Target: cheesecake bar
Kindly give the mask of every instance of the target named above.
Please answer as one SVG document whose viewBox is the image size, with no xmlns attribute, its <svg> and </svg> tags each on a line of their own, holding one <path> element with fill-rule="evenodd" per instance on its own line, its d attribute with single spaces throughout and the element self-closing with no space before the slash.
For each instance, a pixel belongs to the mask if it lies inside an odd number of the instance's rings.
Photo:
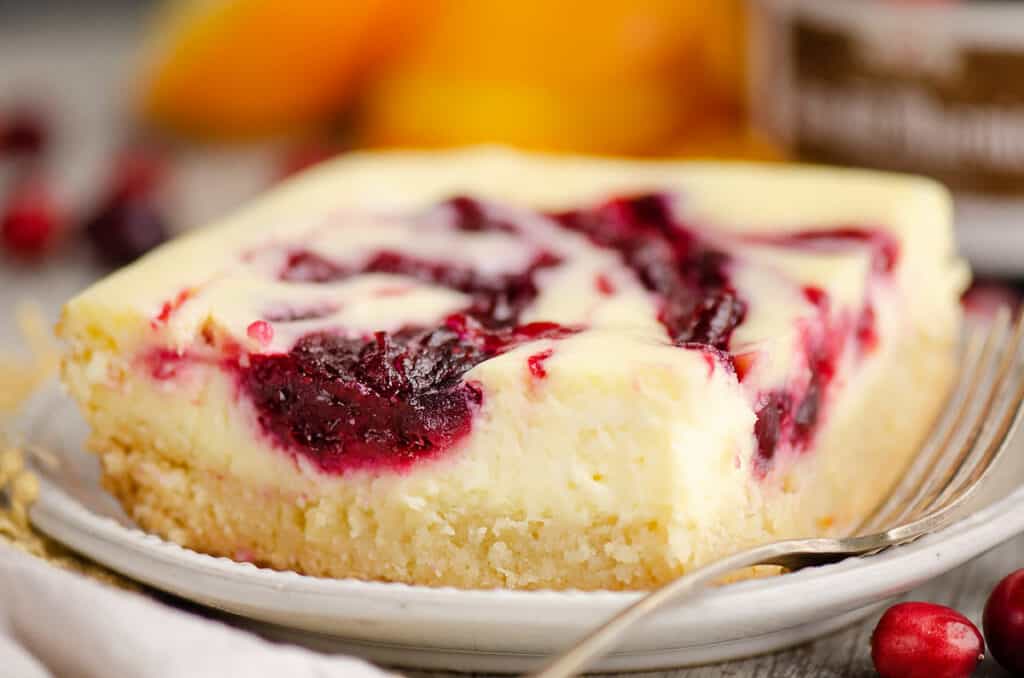
<svg viewBox="0 0 1024 678">
<path fill-rule="evenodd" d="M 601 160 L 474 149 L 448 152 L 354 154 L 302 174 L 218 223 L 179 239 L 89 288 L 66 305 L 58 330 L 67 345 L 62 377 L 92 428 L 90 447 L 100 456 L 105 484 L 142 528 L 199 551 L 313 575 L 475 588 L 638 589 L 651 587 L 725 554 L 769 540 L 840 533 L 872 510 L 904 471 L 951 388 L 961 319 L 958 302 L 968 272 L 953 250 L 949 196 L 929 180 L 874 172 L 803 167 Z"/>
</svg>

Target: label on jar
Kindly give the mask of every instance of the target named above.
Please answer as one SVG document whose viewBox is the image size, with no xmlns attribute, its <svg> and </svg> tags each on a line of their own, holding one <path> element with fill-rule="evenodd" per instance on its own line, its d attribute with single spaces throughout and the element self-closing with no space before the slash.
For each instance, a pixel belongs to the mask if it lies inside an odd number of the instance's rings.
<svg viewBox="0 0 1024 678">
<path fill-rule="evenodd" d="M 1016 3 L 921 3 L 838 0 L 755 0 L 751 24 L 751 102 L 755 123 L 782 141 L 802 159 L 926 173 L 958 189 L 985 194 L 1024 195 L 1024 6 Z"/>
</svg>

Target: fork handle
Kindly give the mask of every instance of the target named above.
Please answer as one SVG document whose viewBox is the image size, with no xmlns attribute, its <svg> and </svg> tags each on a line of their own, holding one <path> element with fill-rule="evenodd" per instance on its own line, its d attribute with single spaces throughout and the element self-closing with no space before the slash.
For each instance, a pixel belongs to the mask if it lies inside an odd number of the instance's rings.
<svg viewBox="0 0 1024 678">
<path fill-rule="evenodd" d="M 630 627 L 671 603 L 675 603 L 702 590 L 704 585 L 734 571 L 755 565 L 772 564 L 797 569 L 802 566 L 840 560 L 848 555 L 826 552 L 824 542 L 819 547 L 818 540 L 792 540 L 767 544 L 718 560 L 671 581 L 652 591 L 618 613 L 571 648 L 533 674 L 531 678 L 567 678 L 582 672 L 589 662 L 606 652 Z"/>
</svg>

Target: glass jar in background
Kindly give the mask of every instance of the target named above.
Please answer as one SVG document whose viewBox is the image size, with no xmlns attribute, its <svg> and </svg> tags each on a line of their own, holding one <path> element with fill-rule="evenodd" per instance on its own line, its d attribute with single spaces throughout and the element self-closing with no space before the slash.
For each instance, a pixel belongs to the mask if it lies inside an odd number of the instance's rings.
<svg viewBox="0 0 1024 678">
<path fill-rule="evenodd" d="M 750 103 L 753 125 L 784 146 L 798 159 L 921 173 L 938 178 L 955 191 L 961 247 L 980 272 L 1024 276 L 1024 3 L 975 1 L 819 0 L 750 0 Z"/>
</svg>

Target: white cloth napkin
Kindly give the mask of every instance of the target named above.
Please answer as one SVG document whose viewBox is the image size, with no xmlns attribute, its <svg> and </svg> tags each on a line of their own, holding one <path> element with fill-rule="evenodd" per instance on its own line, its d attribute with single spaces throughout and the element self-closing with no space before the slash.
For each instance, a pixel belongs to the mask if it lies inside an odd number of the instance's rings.
<svg viewBox="0 0 1024 678">
<path fill-rule="evenodd" d="M 59 569 L 0 543 L 0 675 L 4 678 L 81 677 L 200 678 L 259 677 L 288 678 L 380 678 L 388 674 L 364 662 L 353 658 L 325 656 L 294 647 L 271 644 L 245 632 L 168 607 L 138 594 L 118 590 Z"/>
</svg>

